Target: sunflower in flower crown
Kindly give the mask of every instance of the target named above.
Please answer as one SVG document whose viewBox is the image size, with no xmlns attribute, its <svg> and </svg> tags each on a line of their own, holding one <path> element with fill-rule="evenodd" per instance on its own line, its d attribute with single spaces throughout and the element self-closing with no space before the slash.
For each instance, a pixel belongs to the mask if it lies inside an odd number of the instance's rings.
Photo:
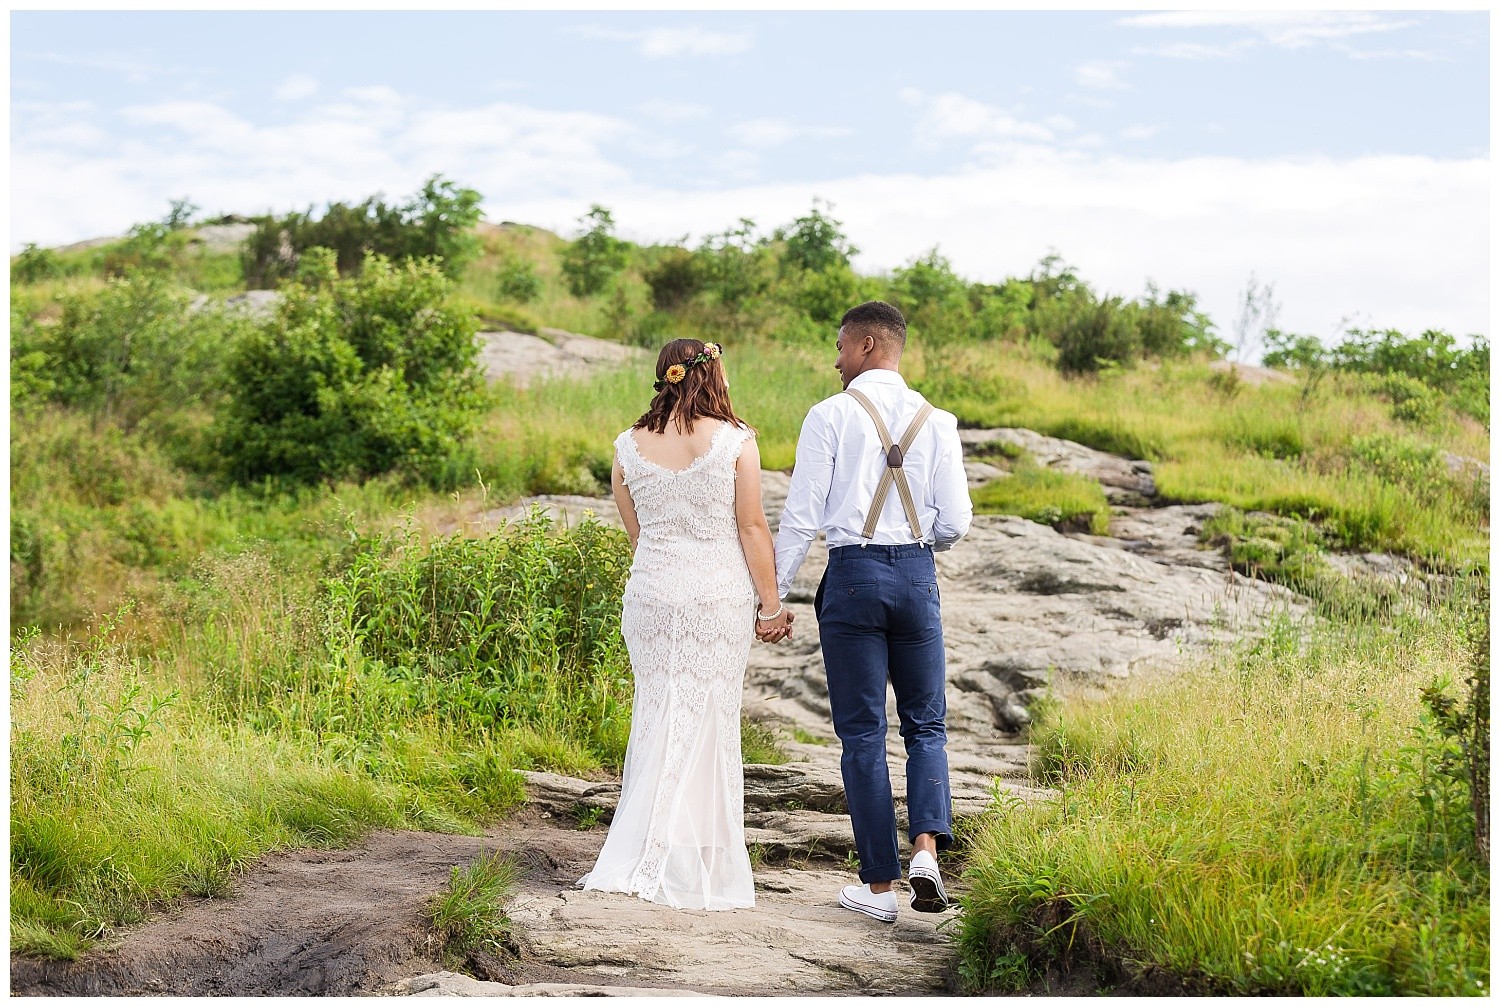
<svg viewBox="0 0 1500 1007">
<path fill-rule="evenodd" d="M 675 364 L 667 368 L 665 375 L 665 379 L 668 383 L 675 384 L 679 383 L 686 377 L 687 367 L 683 364 Z"/>
</svg>

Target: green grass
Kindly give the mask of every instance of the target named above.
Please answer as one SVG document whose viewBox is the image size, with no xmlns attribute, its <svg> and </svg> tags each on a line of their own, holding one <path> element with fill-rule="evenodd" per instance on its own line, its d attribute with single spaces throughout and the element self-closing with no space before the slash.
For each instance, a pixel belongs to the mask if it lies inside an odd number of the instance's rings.
<svg viewBox="0 0 1500 1007">
<path fill-rule="evenodd" d="M 1484 992 L 1489 984 L 1488 873 L 1475 853 L 1466 793 L 1441 768 L 1446 748 L 1423 713 L 1418 691 L 1434 681 L 1452 683 L 1467 675 L 1471 600 L 1430 598 L 1424 611 L 1394 608 L 1379 619 L 1325 623 L 1305 638 L 1305 627 L 1274 622 L 1267 638 L 1200 662 L 1187 672 L 1092 699 L 1073 698 L 1036 736 L 1039 780 L 1058 791 L 1048 803 L 996 809 L 977 838 L 971 861 L 962 937 L 967 973 L 979 985 L 1024 981 L 1014 966 L 1017 953 L 1034 963 L 1092 957 L 1127 978 L 1155 969 L 1202 992 L 1237 993 L 1462 995 Z"/>
<path fill-rule="evenodd" d="M 498 950 L 503 948 L 511 924 L 504 911 L 504 903 L 514 894 L 518 873 L 515 862 L 501 853 L 493 853 L 479 858 L 464 867 L 452 866 L 447 890 L 434 898 L 431 907 L 431 922 L 442 943 L 442 954 L 445 961 L 458 965 L 468 953 L 483 948 Z"/>
<path fill-rule="evenodd" d="M 538 518 L 479 540 L 440 539 L 428 544 L 401 533 L 352 538 L 317 586 L 301 570 L 280 568 L 265 551 L 209 555 L 177 584 L 170 616 L 114 619 L 81 641 L 27 636 L 12 650 L 12 927 L 17 951 L 73 957 L 112 927 L 138 921 L 152 904 L 184 894 L 222 895 L 233 872 L 274 848 L 349 844 L 376 826 L 471 832 L 525 799 L 517 769 L 538 768 L 581 775 L 618 768 L 628 731 L 630 680 L 618 639 L 618 601 L 627 546 L 620 532 L 585 525 L 562 534 Z"/>
<path fill-rule="evenodd" d="M 742 717 L 741 722 L 741 760 L 746 764 L 779 765 L 789 762 L 789 757 L 781 743 L 782 737 L 779 731 L 765 724 Z"/>
<path fill-rule="evenodd" d="M 793 725 L 792 730 L 793 739 L 799 743 L 825 746 L 829 744 L 829 739 L 815 735 L 798 725 Z"/>
<path fill-rule="evenodd" d="M 1101 485 L 1088 477 L 1044 468 L 1028 457 L 1014 462 L 1007 477 L 995 479 L 971 491 L 975 512 L 983 514 L 1010 514 L 1053 526 L 1085 529 L 1096 536 L 1108 534 L 1110 509 Z"/>
<path fill-rule="evenodd" d="M 1130 457 L 1152 460 L 1159 492 L 1172 501 L 1222 501 L 1243 510 L 1261 510 L 1315 520 L 1339 548 L 1394 551 L 1445 569 L 1488 567 L 1488 485 L 1471 475 L 1450 475 L 1436 456 L 1444 449 L 1478 460 L 1488 456 L 1488 430 L 1476 422 L 1444 408 L 1422 424 L 1398 419 L 1379 381 L 1367 375 L 1331 375 L 1315 388 L 1293 384 L 1243 385 L 1226 395 L 1203 362 L 1166 362 L 1086 380 L 1058 376 L 1044 348 L 973 343 L 908 349 L 910 382 L 970 426 L 1021 426 Z"/>
</svg>

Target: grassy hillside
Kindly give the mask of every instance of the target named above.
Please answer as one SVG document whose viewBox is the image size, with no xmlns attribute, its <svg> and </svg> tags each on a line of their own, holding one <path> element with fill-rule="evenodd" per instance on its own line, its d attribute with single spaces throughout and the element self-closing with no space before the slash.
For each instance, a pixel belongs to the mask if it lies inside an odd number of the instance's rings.
<svg viewBox="0 0 1500 1007">
<path fill-rule="evenodd" d="M 1042 776 L 1067 794 L 1062 805 L 1000 812 L 971 837 L 974 891 L 965 920 L 966 971 L 977 989 L 1027 983 L 1066 951 L 1027 930 L 1036 919 L 1069 920 L 1113 961 L 1149 962 L 1218 990 L 1459 992 L 1487 978 L 1487 884 L 1466 848 L 1460 788 L 1435 767 L 1457 765 L 1421 688 L 1467 703 L 1464 599 L 1488 581 L 1488 473 L 1464 460 L 1488 457 L 1487 346 L 1454 356 L 1434 335 L 1363 337 L 1322 354 L 1282 333 L 1290 382 L 1253 386 L 1209 366 L 1224 347 L 1186 292 L 1105 298 L 1055 258 L 1001 285 L 968 284 L 934 250 L 886 276 L 855 275 L 837 222 L 819 208 L 767 234 L 741 224 L 694 247 L 628 245 L 597 212 L 578 241 L 517 224 L 422 238 L 463 252 L 431 267 L 398 264 L 384 281 L 337 276 L 307 247 L 275 261 L 206 249 L 189 226 L 144 225 L 118 243 L 58 254 L 32 249 L 12 261 L 12 933 L 16 949 L 68 956 L 162 897 L 222 892 L 228 875 L 276 845 L 347 842 L 373 825 L 469 829 L 519 800 L 515 767 L 592 774 L 618 769 L 629 719 L 629 673 L 614 629 L 626 550 L 621 535 L 590 526 L 563 533 L 537 522 L 479 541 L 434 535 L 424 517 L 546 492 L 604 493 L 613 437 L 647 407 L 649 362 L 582 381 L 493 386 L 467 405 L 420 384 L 424 354 L 391 363 L 437 317 L 450 344 L 471 327 L 568 328 L 653 348 L 679 334 L 722 340 L 736 407 L 759 431 L 764 465 L 788 469 L 805 409 L 838 389 L 831 348 L 839 313 L 869 296 L 897 302 L 912 323 L 905 369 L 912 383 L 968 426 L 1020 425 L 1152 462 L 1164 496 L 1236 507 L 1213 530 L 1243 570 L 1324 594 L 1325 642 L 1224 654 L 1154 691 L 1070 702 L 1040 736 Z M 1092 483 L 1055 478 L 1023 458 L 1001 459 L 1016 475 L 975 496 L 978 509 L 1108 529 L 1108 509 Z M 1441 596 L 1352 600 L 1308 572 L 1327 549 L 1383 550 L 1407 556 L 1451 586 Z M 303 394 L 315 414 L 280 414 L 272 457 L 359 459 L 320 477 L 245 473 L 233 452 L 257 428 L 248 393 L 279 409 Z M 1267 917 L 1280 921 L 1289 947 L 1335 945 L 1358 985 L 1296 971 L 1271 941 L 1244 967 L 1247 933 L 1268 941 Z M 424 219 L 417 199 L 405 208 L 356 207 L 339 217 L 339 261 L 358 261 L 364 227 Z M 281 285 L 291 307 L 264 323 L 216 306 L 252 278 Z M 466 432 L 443 451 L 420 439 L 429 407 Z M 275 219 L 248 246 L 280 254 Z M 1154 916 L 1156 892 L 1173 892 L 1174 916 Z"/>
</svg>

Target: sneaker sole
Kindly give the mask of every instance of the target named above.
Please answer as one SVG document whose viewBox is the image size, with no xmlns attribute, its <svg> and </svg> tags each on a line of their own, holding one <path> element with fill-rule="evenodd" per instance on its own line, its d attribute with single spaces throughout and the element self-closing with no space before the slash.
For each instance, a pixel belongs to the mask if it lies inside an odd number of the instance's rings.
<svg viewBox="0 0 1500 1007">
<path fill-rule="evenodd" d="M 889 913 L 849 901 L 841 894 L 839 900 L 841 907 L 867 915 L 882 922 L 892 923 L 897 919 L 897 914 L 893 912 Z"/>
<path fill-rule="evenodd" d="M 914 873 L 909 876 L 908 883 L 912 891 L 910 905 L 916 912 L 939 913 L 945 911 L 950 905 L 939 881 L 923 873 Z"/>
</svg>

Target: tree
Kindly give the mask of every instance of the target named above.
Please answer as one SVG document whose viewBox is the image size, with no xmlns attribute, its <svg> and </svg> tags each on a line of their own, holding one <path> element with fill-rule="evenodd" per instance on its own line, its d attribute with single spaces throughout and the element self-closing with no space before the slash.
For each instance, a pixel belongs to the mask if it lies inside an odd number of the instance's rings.
<svg viewBox="0 0 1500 1007">
<path fill-rule="evenodd" d="M 782 258 L 783 266 L 818 273 L 839 267 L 847 267 L 858 249 L 849 243 L 840 222 L 820 210 L 819 203 L 829 212 L 833 208 L 831 203 L 815 198 L 808 214 L 798 218 L 788 227 L 776 229 L 774 239 L 784 243 Z"/>
<path fill-rule="evenodd" d="M 628 261 L 629 243 L 614 237 L 614 221 L 611 212 L 599 204 L 593 204 L 588 212 L 578 219 L 585 232 L 562 251 L 562 268 L 568 288 L 573 295 L 581 298 L 595 295 L 603 291 L 617 274 L 623 271 Z"/>
</svg>

